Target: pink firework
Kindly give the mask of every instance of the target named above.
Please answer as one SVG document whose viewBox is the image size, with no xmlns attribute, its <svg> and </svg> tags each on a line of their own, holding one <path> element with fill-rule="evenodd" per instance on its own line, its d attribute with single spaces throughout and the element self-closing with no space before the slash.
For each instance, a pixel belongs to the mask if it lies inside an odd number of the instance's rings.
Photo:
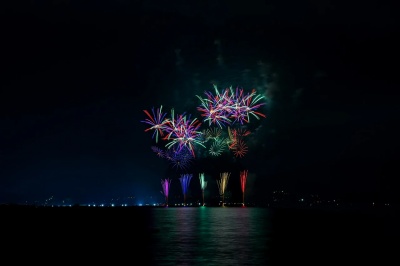
<svg viewBox="0 0 400 266">
<path fill-rule="evenodd" d="M 168 200 L 170 187 L 171 181 L 171 179 L 167 179 L 169 178 L 165 179 L 162 179 L 161 182 L 162 187 L 163 191 L 161 192 L 165 197 L 166 202 L 166 206 L 168 206 Z"/>
</svg>

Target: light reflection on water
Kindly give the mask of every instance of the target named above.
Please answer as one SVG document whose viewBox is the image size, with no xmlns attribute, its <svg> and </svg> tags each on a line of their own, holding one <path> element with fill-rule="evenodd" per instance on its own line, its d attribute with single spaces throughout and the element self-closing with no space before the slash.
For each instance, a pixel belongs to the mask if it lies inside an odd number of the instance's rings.
<svg viewBox="0 0 400 266">
<path fill-rule="evenodd" d="M 265 265 L 267 260 L 267 254 L 270 229 L 270 214 L 268 209 L 258 208 L 201 207 L 197 208 L 184 207 L 180 208 L 164 208 L 154 209 L 153 213 L 154 231 L 152 245 L 154 255 L 153 260 L 156 265 Z"/>
</svg>

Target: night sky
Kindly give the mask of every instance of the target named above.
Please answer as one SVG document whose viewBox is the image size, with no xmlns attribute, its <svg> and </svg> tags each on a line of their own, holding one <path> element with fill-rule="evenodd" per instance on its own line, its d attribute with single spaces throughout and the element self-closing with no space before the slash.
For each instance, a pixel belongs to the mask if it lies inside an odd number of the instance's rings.
<svg viewBox="0 0 400 266">
<path fill-rule="evenodd" d="M 198 186 L 197 170 L 207 165 L 209 190 L 217 190 L 215 172 L 242 169 L 249 169 L 248 195 L 262 201 L 266 194 L 276 189 L 283 189 L 297 193 L 315 193 L 328 197 L 346 197 L 353 200 L 374 199 L 399 202 L 398 132 L 399 102 L 398 64 L 399 60 L 399 29 L 394 7 L 383 1 L 332 1 L 326 0 L 292 1 L 288 0 L 264 1 L 183 1 L 141 0 L 89 1 L 56 0 L 52 1 L 26 1 L 22 4 L 1 4 L 1 27 L 0 202 L 11 203 L 42 201 L 51 197 L 84 203 L 133 196 L 139 201 L 145 201 L 149 196 L 162 198 L 160 179 L 170 177 L 173 185 L 179 191 L 179 180 L 166 161 L 157 157 L 151 149 L 154 141 L 142 122 L 146 117 L 143 111 L 163 106 L 164 111 L 186 112 L 201 119 L 196 107 L 201 104 L 197 96 L 213 90 L 213 83 L 221 89 L 231 86 L 243 88 L 247 91 L 254 88 L 266 98 L 261 110 L 268 116 L 250 125 L 252 133 L 248 154 L 240 161 L 230 158 L 220 161 L 200 160 L 187 173 L 193 173 L 193 190 Z M 239 185 L 239 177 L 231 176 L 232 190 Z"/>
</svg>

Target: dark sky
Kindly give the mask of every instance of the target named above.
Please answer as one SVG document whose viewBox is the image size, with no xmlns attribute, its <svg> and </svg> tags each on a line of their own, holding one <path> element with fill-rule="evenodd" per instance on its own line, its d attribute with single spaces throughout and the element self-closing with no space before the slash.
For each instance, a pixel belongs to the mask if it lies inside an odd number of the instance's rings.
<svg viewBox="0 0 400 266">
<path fill-rule="evenodd" d="M 253 131 L 248 153 L 243 160 L 227 160 L 227 167 L 232 167 L 232 192 L 239 183 L 237 168 L 249 169 L 248 193 L 260 200 L 273 189 L 285 189 L 300 193 L 317 193 L 329 196 L 339 195 L 355 199 L 373 197 L 385 200 L 398 200 L 398 123 L 399 112 L 398 95 L 399 29 L 394 7 L 385 1 L 265 1 L 150 1 L 117 0 L 113 1 L 32 1 L 16 4 L 1 3 L 1 55 L 0 202 L 42 201 L 51 197 L 79 202 L 97 201 L 134 196 L 140 201 L 152 196 L 161 197 L 161 178 L 171 177 L 179 194 L 180 184 L 167 162 L 157 157 L 150 147 L 154 144 L 149 132 L 144 132 L 146 125 L 140 122 L 146 118 L 143 111 L 162 105 L 167 113 L 172 107 L 178 113 L 186 112 L 200 118 L 196 108 L 200 103 L 196 96 L 213 90 L 213 83 L 220 88 L 240 86 L 247 90 L 255 89 L 266 97 L 263 111 L 268 117 L 252 124 Z M 214 162 L 209 162 L 209 190 L 217 190 Z M 197 168 L 193 167 L 187 173 L 193 173 L 193 190 L 198 188 Z"/>
</svg>

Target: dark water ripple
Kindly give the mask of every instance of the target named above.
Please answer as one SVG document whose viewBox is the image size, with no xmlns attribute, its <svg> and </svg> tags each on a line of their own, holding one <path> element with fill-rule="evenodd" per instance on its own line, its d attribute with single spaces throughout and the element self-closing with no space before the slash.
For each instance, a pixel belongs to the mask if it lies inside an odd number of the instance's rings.
<svg viewBox="0 0 400 266">
<path fill-rule="evenodd" d="M 154 225 L 157 229 L 157 233 L 153 234 L 153 241 L 154 245 L 153 256 L 155 263 L 159 265 L 264 265 L 266 262 L 266 253 L 269 247 L 270 223 L 271 218 L 269 212 L 264 209 L 250 208 L 216 208 L 172 208 L 158 209 L 154 211 Z"/>
<path fill-rule="evenodd" d="M 399 255 L 400 223 L 399 212 L 395 210 L 389 212 L 361 211 L 274 209 L 251 207 L 244 208 L 234 207 L 200 207 L 140 208 L 51 208 L 47 209 L 29 208 L 0 208 L 3 233 L 2 238 L 2 259 L 22 263 L 28 259 L 30 263 L 53 264 L 68 264 L 149 265 L 200 265 L 204 266 L 259 265 L 277 266 L 286 265 L 400 265 Z"/>
</svg>

